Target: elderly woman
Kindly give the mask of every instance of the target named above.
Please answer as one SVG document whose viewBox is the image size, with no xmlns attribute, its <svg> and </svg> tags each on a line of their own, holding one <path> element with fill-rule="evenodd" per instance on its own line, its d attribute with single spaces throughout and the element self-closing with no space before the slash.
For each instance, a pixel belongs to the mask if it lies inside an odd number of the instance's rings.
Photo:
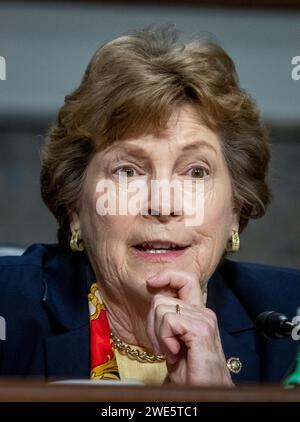
<svg viewBox="0 0 300 422">
<path fill-rule="evenodd" d="M 300 303 L 300 271 L 230 261 L 225 255 L 239 250 L 239 235 L 247 226 L 249 219 L 263 216 L 270 198 L 266 177 L 269 158 L 269 144 L 253 100 L 239 85 L 234 63 L 221 47 L 203 40 L 180 45 L 172 28 L 151 28 L 115 39 L 101 47 L 94 55 L 78 88 L 67 97 L 59 113 L 58 124 L 51 128 L 42 159 L 41 188 L 43 200 L 57 219 L 59 245 L 33 245 L 21 258 L 3 257 L 0 262 L 0 313 L 6 323 L 6 340 L 1 341 L 0 373 L 6 375 L 104 379 L 133 379 L 148 383 L 164 383 L 231 386 L 243 381 L 254 382 L 280 381 L 293 360 L 296 343 L 292 340 L 268 340 L 255 330 L 255 319 L 262 311 L 275 309 L 292 317 Z M 158 182 L 164 182 L 170 195 L 160 191 Z M 180 186 L 185 197 L 180 203 Z"/>
</svg>

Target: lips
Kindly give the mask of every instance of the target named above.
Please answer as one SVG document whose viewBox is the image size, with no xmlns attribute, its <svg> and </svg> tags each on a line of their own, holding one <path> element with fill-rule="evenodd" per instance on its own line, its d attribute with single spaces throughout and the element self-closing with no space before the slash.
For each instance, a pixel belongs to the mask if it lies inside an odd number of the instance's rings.
<svg viewBox="0 0 300 422">
<path fill-rule="evenodd" d="M 186 249 L 189 245 L 186 245 L 182 243 L 172 242 L 173 241 L 155 240 L 151 240 L 143 242 L 133 245 L 133 246 L 136 250 L 152 254 L 164 254 L 172 252 L 179 251 Z"/>
</svg>

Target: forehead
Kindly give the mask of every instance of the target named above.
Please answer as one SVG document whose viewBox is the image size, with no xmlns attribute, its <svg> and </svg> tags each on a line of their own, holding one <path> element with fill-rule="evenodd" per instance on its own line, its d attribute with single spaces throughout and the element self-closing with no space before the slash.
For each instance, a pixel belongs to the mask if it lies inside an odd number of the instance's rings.
<svg viewBox="0 0 300 422">
<path fill-rule="evenodd" d="M 135 155 L 139 155 L 140 157 L 161 154 L 163 150 L 169 150 L 175 153 L 180 153 L 205 149 L 218 154 L 220 151 L 220 144 L 218 134 L 210 129 L 202 123 L 200 118 L 192 107 L 187 106 L 181 108 L 173 113 L 168 122 L 166 130 L 160 134 L 155 136 L 151 134 L 136 137 L 116 142 L 108 149 L 114 153 L 123 151 L 122 152 Z"/>
</svg>

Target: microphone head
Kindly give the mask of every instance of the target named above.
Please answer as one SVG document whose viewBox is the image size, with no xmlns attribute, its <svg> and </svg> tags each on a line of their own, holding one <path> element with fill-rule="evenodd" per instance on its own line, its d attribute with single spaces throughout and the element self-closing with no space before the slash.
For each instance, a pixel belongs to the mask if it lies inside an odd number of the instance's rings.
<svg viewBox="0 0 300 422">
<path fill-rule="evenodd" d="M 265 337 L 273 339 L 276 338 L 280 338 L 290 336 L 292 330 L 294 325 L 290 321 L 289 323 L 288 317 L 283 314 L 273 311 L 265 311 L 258 315 L 255 322 L 256 327 Z"/>
</svg>

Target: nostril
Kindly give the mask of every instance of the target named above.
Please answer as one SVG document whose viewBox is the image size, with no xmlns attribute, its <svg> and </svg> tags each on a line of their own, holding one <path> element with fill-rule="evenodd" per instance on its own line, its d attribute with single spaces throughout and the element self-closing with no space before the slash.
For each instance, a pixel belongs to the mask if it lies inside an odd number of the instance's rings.
<svg viewBox="0 0 300 422">
<path fill-rule="evenodd" d="M 160 212 L 156 209 L 151 208 L 149 209 L 148 210 L 148 215 L 152 215 L 156 216 L 160 215 Z"/>
<path fill-rule="evenodd" d="M 151 208 L 153 209 L 148 209 L 148 213 L 147 215 L 157 216 L 164 217 L 177 217 L 183 214 L 180 213 L 175 213 L 174 211 L 168 212 L 163 212 L 165 213 L 158 211 L 160 210 L 155 209 Z"/>
</svg>

